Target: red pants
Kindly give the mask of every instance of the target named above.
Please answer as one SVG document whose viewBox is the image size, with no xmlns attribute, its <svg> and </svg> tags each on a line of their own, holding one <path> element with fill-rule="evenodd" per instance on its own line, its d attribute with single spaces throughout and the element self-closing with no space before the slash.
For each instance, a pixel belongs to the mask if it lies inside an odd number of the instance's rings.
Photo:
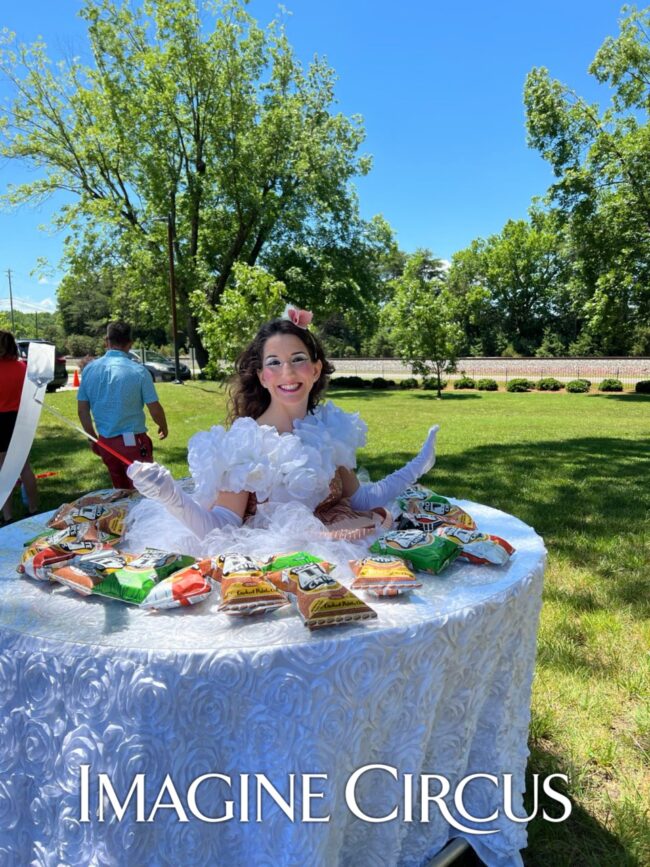
<svg viewBox="0 0 650 867">
<path fill-rule="evenodd" d="M 123 436 L 118 436 L 109 438 L 98 436 L 99 443 L 104 442 L 115 451 L 122 455 L 130 461 L 153 462 L 153 443 L 146 433 L 135 434 L 136 446 L 125 446 Z M 101 457 L 109 472 L 114 488 L 133 489 L 133 483 L 126 473 L 127 466 L 109 452 L 94 444 L 92 450 Z"/>
</svg>

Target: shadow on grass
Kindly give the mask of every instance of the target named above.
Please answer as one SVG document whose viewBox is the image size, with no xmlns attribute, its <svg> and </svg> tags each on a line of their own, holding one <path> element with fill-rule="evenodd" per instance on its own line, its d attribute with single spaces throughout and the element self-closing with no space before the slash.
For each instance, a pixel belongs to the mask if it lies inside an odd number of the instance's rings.
<svg viewBox="0 0 650 867">
<path fill-rule="evenodd" d="M 629 403 L 642 402 L 640 403 L 646 402 L 650 403 L 650 395 L 631 393 L 622 393 L 593 393 L 589 395 L 589 398 L 595 398 L 620 400 Z"/>
<path fill-rule="evenodd" d="M 532 743 L 526 776 L 526 794 L 524 799 L 526 814 L 530 815 L 534 811 L 533 795 L 534 789 L 533 774 L 539 774 L 538 784 L 539 798 L 538 812 L 528 825 L 528 846 L 522 853 L 525 867 L 593 867 L 599 865 L 610 867 L 632 867 L 641 863 L 622 845 L 620 840 L 610 832 L 590 814 L 572 800 L 571 815 L 563 822 L 551 823 L 543 817 L 543 811 L 553 818 L 559 818 L 564 812 L 562 804 L 544 793 L 542 787 L 544 778 L 555 773 L 563 773 L 569 775 L 569 791 L 557 778 L 551 782 L 553 790 L 570 798 L 570 790 L 575 788 L 572 769 L 565 767 L 562 759 L 542 743 Z"/>
<path fill-rule="evenodd" d="M 420 392 L 414 389 L 410 390 L 390 389 L 392 390 L 338 388 L 330 387 L 328 390 L 328 396 L 332 396 L 358 399 L 366 401 L 375 399 L 379 399 L 388 393 L 392 395 L 396 393 L 409 394 L 417 399 L 432 400 L 438 400 L 437 391 L 432 391 Z M 482 395 L 473 393 L 443 392 L 440 399 L 447 401 L 450 400 L 481 399 Z"/>
</svg>

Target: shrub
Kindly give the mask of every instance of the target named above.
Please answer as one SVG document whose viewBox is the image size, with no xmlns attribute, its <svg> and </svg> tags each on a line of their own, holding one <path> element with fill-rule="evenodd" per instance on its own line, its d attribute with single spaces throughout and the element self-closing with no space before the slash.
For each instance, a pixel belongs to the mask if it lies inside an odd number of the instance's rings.
<svg viewBox="0 0 650 867">
<path fill-rule="evenodd" d="M 623 392 L 623 384 L 619 379 L 615 378 L 606 378 L 598 385 L 598 390 L 602 392 Z"/>
<path fill-rule="evenodd" d="M 454 381 L 453 386 L 455 390 L 464 389 L 472 389 L 476 388 L 476 384 L 474 379 L 467 376 L 463 373 L 461 377 Z"/>
<path fill-rule="evenodd" d="M 477 383 L 477 389 L 484 391 L 497 391 L 499 387 L 495 379 L 489 378 L 480 378 Z"/>
<path fill-rule="evenodd" d="M 341 376 L 333 378 L 330 382 L 330 386 L 336 388 L 341 388 L 360 389 L 365 388 L 369 385 L 368 381 L 357 375 L 351 375 L 347 376 Z"/>
<path fill-rule="evenodd" d="M 644 381 L 640 381 L 636 383 L 635 388 L 635 393 L 642 394 L 650 394 L 650 380 L 646 380 Z"/>
<path fill-rule="evenodd" d="M 537 390 L 548 391 L 558 391 L 564 387 L 563 383 L 553 377 L 547 377 L 539 379 L 536 385 Z"/>
<path fill-rule="evenodd" d="M 535 388 L 535 383 L 525 378 L 512 378 L 507 384 L 505 389 L 509 392 L 527 392 Z"/>
<path fill-rule="evenodd" d="M 70 334 L 66 339 L 66 347 L 70 356 L 75 357 L 80 357 L 88 355 L 93 355 L 102 353 L 103 349 L 103 339 L 86 335 Z"/>
<path fill-rule="evenodd" d="M 399 389 L 411 389 L 418 388 L 419 384 L 417 379 L 413 377 L 409 377 L 399 381 Z"/>
<path fill-rule="evenodd" d="M 438 382 L 437 377 L 426 378 L 425 377 L 422 382 L 422 389 L 427 390 L 438 390 Z M 440 389 L 445 389 L 447 385 L 447 381 L 443 379 L 440 384 Z"/>
<path fill-rule="evenodd" d="M 589 391 L 590 385 L 588 381 L 583 379 L 577 379 L 568 382 L 565 386 L 566 391 L 570 393 L 585 393 Z"/>
</svg>

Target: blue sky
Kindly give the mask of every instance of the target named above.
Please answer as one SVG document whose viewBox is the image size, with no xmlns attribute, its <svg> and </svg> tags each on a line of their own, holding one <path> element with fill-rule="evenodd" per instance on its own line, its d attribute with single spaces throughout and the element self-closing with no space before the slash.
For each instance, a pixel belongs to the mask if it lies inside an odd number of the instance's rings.
<svg viewBox="0 0 650 867">
<path fill-rule="evenodd" d="M 526 147 L 522 93 L 526 73 L 534 66 L 543 66 L 591 101 L 605 100 L 605 95 L 586 70 L 604 37 L 617 34 L 620 4 L 611 0 L 539 0 L 534 5 L 515 0 L 464 0 L 455 5 L 434 0 L 327 0 L 285 0 L 287 33 L 298 55 L 306 64 L 316 53 L 325 56 L 338 75 L 337 95 L 341 112 L 363 115 L 367 138 L 361 151 L 374 157 L 372 174 L 356 182 L 363 216 L 382 213 L 395 229 L 400 246 L 408 251 L 424 246 L 446 260 L 474 239 L 498 232 L 509 218 L 525 218 L 533 196 L 542 195 L 552 180 L 550 170 L 537 153 Z M 0 309 L 8 307 L 7 269 L 11 269 L 14 298 L 46 308 L 54 306 L 62 237 L 39 228 L 47 224 L 54 205 L 46 204 L 37 209 L 25 206 L 10 213 L 0 211 Z M 76 14 L 81 0 L 25 0 L 4 7 L 0 22 L 27 43 L 42 35 L 51 57 L 86 53 L 85 29 Z M 24 166 L 0 162 L 0 190 L 29 176 Z M 252 0 L 248 9 L 264 25 L 279 10 L 276 0 Z M 44 279 L 31 274 L 40 256 L 50 260 L 54 270 Z M 0 96 L 6 96 L 7 85 L 0 80 Z"/>
</svg>

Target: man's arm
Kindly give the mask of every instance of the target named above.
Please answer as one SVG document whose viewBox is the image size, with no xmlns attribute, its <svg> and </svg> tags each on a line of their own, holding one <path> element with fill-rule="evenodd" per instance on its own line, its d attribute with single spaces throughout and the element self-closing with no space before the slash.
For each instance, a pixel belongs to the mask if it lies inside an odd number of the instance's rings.
<svg viewBox="0 0 650 867">
<path fill-rule="evenodd" d="M 167 422 L 164 410 L 159 401 L 155 401 L 146 404 L 152 419 L 158 427 L 158 435 L 159 439 L 163 439 L 167 437 L 168 433 L 168 429 Z"/>
<path fill-rule="evenodd" d="M 98 438 L 95 431 L 91 414 L 89 401 L 78 400 L 77 404 L 78 414 L 82 427 L 88 434 L 94 438 Z"/>
</svg>

